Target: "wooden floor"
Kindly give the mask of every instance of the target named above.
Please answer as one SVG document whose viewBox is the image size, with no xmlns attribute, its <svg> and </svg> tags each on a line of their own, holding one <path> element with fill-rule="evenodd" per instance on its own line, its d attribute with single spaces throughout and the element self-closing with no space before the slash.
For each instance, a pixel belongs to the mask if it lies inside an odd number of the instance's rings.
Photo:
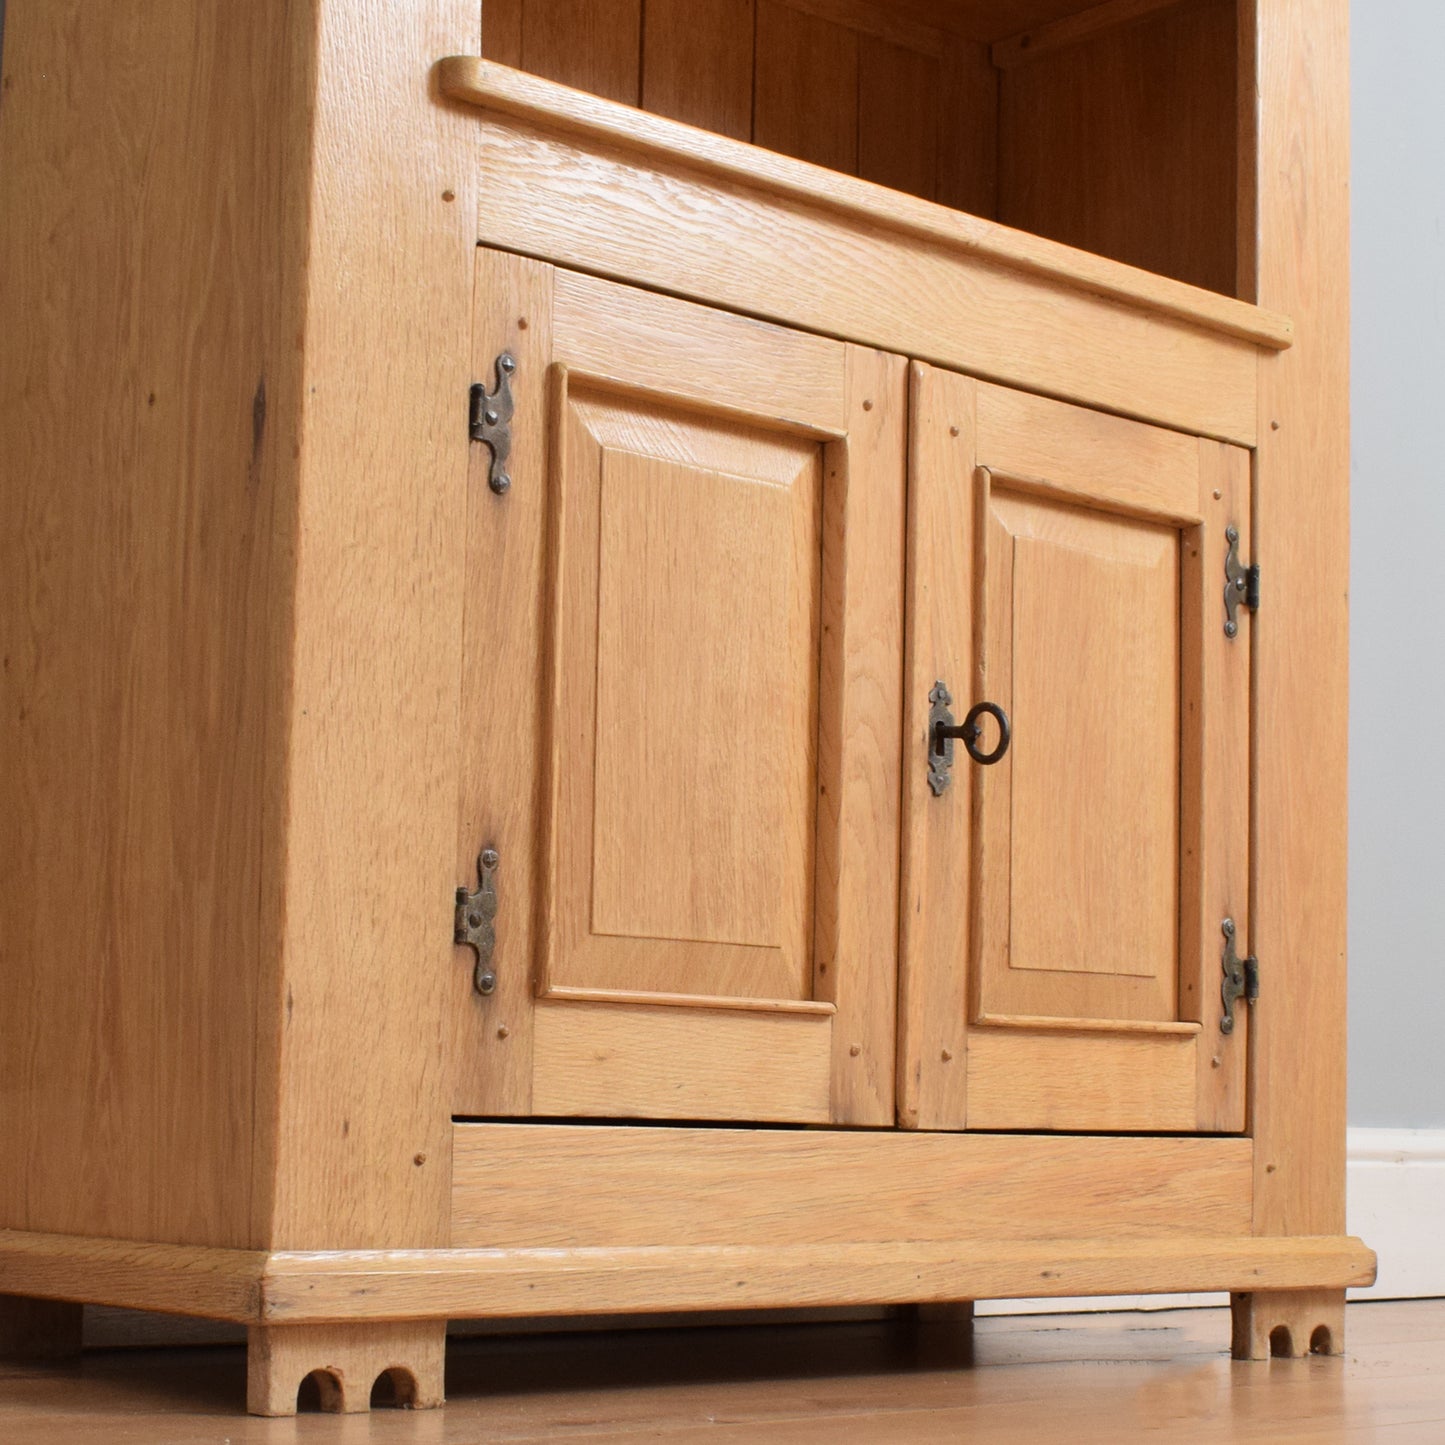
<svg viewBox="0 0 1445 1445">
<path fill-rule="evenodd" d="M 1071 1445 L 1114 1445 L 1132 1441 L 1383 1442 L 1387 1445 L 1445 1445 L 1445 1301 L 1351 1305 L 1346 1358 L 1238 1364 L 1227 1357 L 1228 1317 L 1221 1311 L 981 1319 L 971 1349 L 956 1329 L 889 1322 L 615 1333 L 452 1342 L 448 1350 L 448 1407 L 436 1412 L 379 1411 L 358 1417 L 312 1415 L 269 1421 L 243 1416 L 244 1362 L 242 1349 L 105 1350 L 64 1368 L 0 1367 L 0 1440 L 7 1445 L 214 1445 L 259 1442 L 424 1442 L 435 1445 L 528 1441 L 831 1442 L 1066 1442 Z"/>
</svg>

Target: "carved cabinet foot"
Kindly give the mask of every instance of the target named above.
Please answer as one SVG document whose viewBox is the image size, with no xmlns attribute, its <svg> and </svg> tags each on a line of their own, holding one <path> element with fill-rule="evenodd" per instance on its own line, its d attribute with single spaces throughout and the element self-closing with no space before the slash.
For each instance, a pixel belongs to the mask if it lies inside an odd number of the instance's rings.
<svg viewBox="0 0 1445 1445">
<path fill-rule="evenodd" d="M 1311 1354 L 1336 1355 L 1343 1354 L 1345 1293 L 1338 1290 L 1264 1292 L 1234 1294 L 1231 1299 L 1233 1330 L 1232 1354 L 1237 1359 L 1299 1358 Z"/>
<path fill-rule="evenodd" d="M 248 1331 L 248 1411 L 260 1416 L 288 1416 L 296 1414 L 303 1384 L 313 1393 L 313 1404 L 324 1412 L 357 1413 L 371 1410 L 374 1391 L 379 1403 L 402 1408 L 434 1408 L 444 1402 L 445 1320 L 402 1323 L 256 1326 Z"/>
</svg>

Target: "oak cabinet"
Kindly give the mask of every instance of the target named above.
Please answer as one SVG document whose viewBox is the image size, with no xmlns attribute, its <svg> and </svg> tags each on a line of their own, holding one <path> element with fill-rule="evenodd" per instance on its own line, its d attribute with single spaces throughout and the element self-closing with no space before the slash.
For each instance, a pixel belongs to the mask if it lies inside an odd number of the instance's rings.
<svg viewBox="0 0 1445 1445">
<path fill-rule="evenodd" d="M 1347 574 L 1347 149 L 1345 0 L 489 0 L 479 34 L 477 0 L 258 0 L 243 10 L 167 0 L 122 17 L 73 0 L 9 0 L 0 137 L 0 485 L 0 963 L 0 1314 L 0 1340 L 74 1344 L 86 1302 L 244 1322 L 252 1410 L 284 1415 L 313 1372 L 329 1407 L 364 1410 L 381 1373 L 414 1405 L 440 1402 L 446 1319 L 808 1306 L 963 1305 L 980 1298 L 1230 1290 L 1238 1356 L 1341 1350 L 1344 1291 L 1374 1269 L 1343 1217 L 1345 583 Z"/>
</svg>

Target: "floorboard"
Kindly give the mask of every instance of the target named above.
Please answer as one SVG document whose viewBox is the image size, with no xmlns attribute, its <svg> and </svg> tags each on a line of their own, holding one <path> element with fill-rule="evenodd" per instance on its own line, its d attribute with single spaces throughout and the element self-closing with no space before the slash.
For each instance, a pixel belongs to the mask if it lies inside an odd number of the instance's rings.
<svg viewBox="0 0 1445 1445">
<path fill-rule="evenodd" d="M 1227 1358 L 1228 1312 L 1216 1310 L 980 1319 L 971 1344 L 956 1328 L 889 1321 L 638 1331 L 454 1340 L 449 1347 L 446 1410 L 268 1421 L 243 1416 L 244 1354 L 239 1347 L 104 1349 L 61 1367 L 0 1366 L 0 1441 L 22 1445 L 250 1445 L 254 1442 L 421 1442 L 425 1445 L 495 1445 L 499 1442 L 573 1441 L 596 1445 L 647 1440 L 717 1445 L 743 1441 L 803 1445 L 867 1442 L 1111 1445 L 1136 1441 L 1285 1442 L 1445 1445 L 1445 1300 L 1351 1304 L 1345 1358 L 1241 1364 Z"/>
</svg>

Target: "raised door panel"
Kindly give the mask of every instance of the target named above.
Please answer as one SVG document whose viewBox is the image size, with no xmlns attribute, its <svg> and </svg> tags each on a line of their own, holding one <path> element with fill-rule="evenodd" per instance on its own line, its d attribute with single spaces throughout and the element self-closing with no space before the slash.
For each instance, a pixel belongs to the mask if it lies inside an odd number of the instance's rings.
<svg viewBox="0 0 1445 1445">
<path fill-rule="evenodd" d="M 1221 993 L 1225 917 L 1247 936 L 1250 621 L 1244 611 L 1226 634 L 1225 562 L 1231 525 L 1248 545 L 1249 456 L 1240 450 L 917 366 L 912 370 L 912 443 L 900 1117 L 913 1127 L 1229 1131 L 1242 1129 L 1247 1020 L 1239 1003 L 1226 1030 Z M 1010 744 L 993 765 L 975 764 L 960 745 L 941 789 L 927 768 L 933 698 L 943 682 L 958 713 L 987 700 L 1009 718 Z M 976 751 L 996 750 L 996 724 L 984 717 Z"/>
<path fill-rule="evenodd" d="M 504 348 L 516 358 L 510 492 L 501 499 L 487 492 L 488 449 L 477 446 L 469 523 L 469 579 L 477 598 L 464 629 L 463 728 L 474 754 L 464 781 L 459 844 L 463 860 L 490 846 L 500 855 L 493 995 L 459 994 L 454 1112 L 887 1123 L 893 1119 L 902 619 L 905 364 L 900 360 L 484 250 L 478 253 L 478 371 Z"/>
<path fill-rule="evenodd" d="M 1003 759 L 980 773 L 975 878 L 979 896 L 976 1017 L 1021 1016 L 1102 1020 L 1171 1020 L 1177 1008 L 1179 739 L 1179 533 L 1168 526 L 1009 488 L 985 471 L 977 483 L 983 514 L 978 538 L 981 599 L 977 675 L 985 694 L 1013 720 L 1013 739 Z"/>
<path fill-rule="evenodd" d="M 545 986 L 802 1002 L 813 997 L 811 945 L 817 775 L 817 655 L 823 585 L 819 528 L 825 499 L 820 443 L 696 415 L 636 398 L 572 386 L 566 400 L 556 503 L 564 521 L 557 589 L 558 679 L 553 917 Z"/>
</svg>

